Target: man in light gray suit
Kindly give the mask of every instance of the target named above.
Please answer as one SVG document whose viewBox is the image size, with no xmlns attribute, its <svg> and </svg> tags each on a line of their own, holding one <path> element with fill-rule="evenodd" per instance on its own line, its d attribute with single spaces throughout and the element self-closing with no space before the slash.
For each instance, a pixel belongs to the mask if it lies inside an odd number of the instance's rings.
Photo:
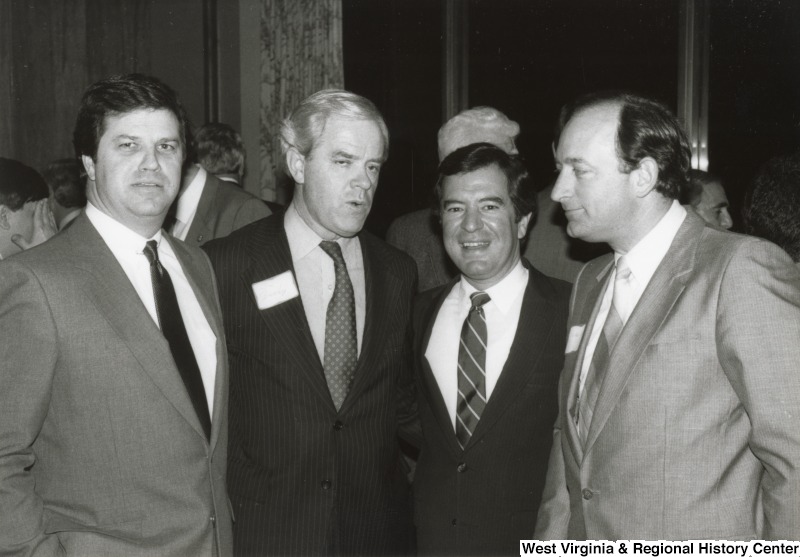
<svg viewBox="0 0 800 557">
<path fill-rule="evenodd" d="M 696 215 L 687 212 L 675 199 L 689 169 L 690 147 L 674 116 L 661 104 L 626 93 L 586 96 L 564 110 L 556 157 L 559 174 L 552 196 L 565 208 L 569 235 L 593 242 L 607 242 L 615 252 L 587 263 L 577 278 L 570 306 L 569 331 L 547 482 L 535 533 L 536 539 L 800 539 L 800 273 L 782 249 L 765 241 L 712 228 Z"/>
<path fill-rule="evenodd" d="M 174 92 L 155 78 L 133 74 L 109 78 L 91 86 L 83 97 L 74 134 L 74 144 L 87 173 L 87 209 L 69 227 L 48 241 L 0 264 L 0 555 L 141 556 L 224 556 L 232 553 L 231 516 L 225 483 L 227 440 L 227 361 L 220 309 L 210 263 L 203 253 L 169 237 L 160 226 L 178 191 L 185 148 L 186 115 Z"/>
</svg>

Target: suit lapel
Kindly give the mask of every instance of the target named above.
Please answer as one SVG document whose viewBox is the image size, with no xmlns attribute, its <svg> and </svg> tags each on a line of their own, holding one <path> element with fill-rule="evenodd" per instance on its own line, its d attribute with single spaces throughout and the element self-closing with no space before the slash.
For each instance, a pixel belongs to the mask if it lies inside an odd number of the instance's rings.
<svg viewBox="0 0 800 557">
<path fill-rule="evenodd" d="M 469 442 L 468 447 L 479 440 L 492 428 L 520 394 L 531 377 L 537 370 L 539 357 L 551 333 L 552 323 L 546 316 L 552 315 L 551 303 L 546 300 L 541 293 L 533 271 L 529 271 L 528 283 L 524 293 L 517 329 L 509 354 L 497 383 Z"/>
<path fill-rule="evenodd" d="M 222 328 L 222 319 L 218 304 L 215 298 L 208 295 L 214 293 L 210 275 L 211 269 L 206 263 L 195 254 L 185 248 L 181 242 L 177 241 L 168 234 L 163 234 L 163 238 L 170 244 L 196 297 L 206 319 L 216 338 L 216 351 L 217 363 L 215 373 L 214 398 L 210 444 L 213 451 L 219 434 L 219 428 L 227 408 L 227 364 L 226 360 L 227 356 L 224 350 L 224 332 Z M 204 277 L 209 277 L 202 287 L 198 281 Z"/>
<path fill-rule="evenodd" d="M 212 232 L 211 220 L 218 188 L 217 183 L 210 174 L 207 174 L 202 193 L 200 197 L 195 215 L 185 237 L 187 243 L 194 245 L 198 245 L 204 241 L 212 238 Z"/>
<path fill-rule="evenodd" d="M 585 453 L 588 453 L 616 405 L 639 359 L 684 289 L 694 267 L 695 255 L 704 224 L 700 219 L 687 215 L 663 260 L 660 264 L 622 331 L 615 347 L 609 358 L 609 367 L 600 389 L 590 429 L 588 433 Z"/>
<path fill-rule="evenodd" d="M 292 299 L 269 308 L 259 310 L 264 325 L 277 340 L 276 346 L 280 347 L 295 363 L 319 397 L 335 410 L 325 378 L 322 364 L 319 358 L 307 320 L 300 295 Z M 296 279 L 282 217 L 275 217 L 264 220 L 263 226 L 259 226 L 250 237 L 246 248 L 250 264 L 242 273 L 243 286 L 249 294 L 249 303 L 257 304 L 252 288 L 253 284 L 280 274 L 289 271 L 296 283 Z"/>
<path fill-rule="evenodd" d="M 75 251 L 74 264 L 85 271 L 87 275 L 84 287 L 87 294 L 115 332 L 139 362 L 143 371 L 155 384 L 165 397 L 197 432 L 205 440 L 205 435 L 179 373 L 174 365 L 168 343 L 146 309 L 127 276 L 106 244 L 85 215 L 81 215 L 65 233 L 69 235 L 70 241 Z"/>
<path fill-rule="evenodd" d="M 437 296 L 431 300 L 431 304 L 426 309 L 421 325 L 424 329 L 419 342 L 415 351 L 420 366 L 421 382 L 424 393 L 444 437 L 447 441 L 448 448 L 454 457 L 458 457 L 462 452 L 454 431 L 453 424 L 437 381 L 425 355 L 430 339 L 433 327 L 441 307 L 448 295 L 460 280 L 460 276 L 451 281 L 439 291 Z"/>
<path fill-rule="evenodd" d="M 602 303 L 602 298 L 610 278 L 610 272 L 613 267 L 613 255 L 608 255 L 606 261 L 600 261 L 600 271 L 593 277 L 587 277 L 591 282 L 589 291 L 578 306 L 580 314 L 577 320 L 573 319 L 571 323 L 577 323 L 585 327 L 576 355 L 566 401 L 566 423 L 562 427 L 567 430 L 569 443 L 577 462 L 581 462 L 584 453 L 576 423 L 577 403 L 582 365 L 585 357 L 589 339 Z"/>
<path fill-rule="evenodd" d="M 387 271 L 389 267 L 388 262 L 382 260 L 383 254 L 373 242 L 372 237 L 362 233 L 359 238 L 363 261 L 365 280 L 365 296 L 366 306 L 362 345 L 354 377 L 347 395 L 339 412 L 346 412 L 366 386 L 372 370 L 376 368 L 383 353 L 391 320 L 387 316 L 388 312 L 397 307 L 401 284 L 396 277 Z"/>
</svg>

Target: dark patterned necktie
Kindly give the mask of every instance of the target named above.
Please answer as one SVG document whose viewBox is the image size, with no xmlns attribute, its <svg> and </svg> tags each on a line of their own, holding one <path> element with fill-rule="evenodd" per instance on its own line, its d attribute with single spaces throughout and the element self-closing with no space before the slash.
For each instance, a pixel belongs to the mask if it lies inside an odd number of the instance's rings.
<svg viewBox="0 0 800 557">
<path fill-rule="evenodd" d="M 149 240 L 143 251 L 150 264 L 151 276 L 158 320 L 160 324 L 162 333 L 168 342 L 174 360 L 206 436 L 210 438 L 211 423 L 206 395 L 200 371 L 183 321 L 173 285 L 169 275 L 160 262 L 157 249 L 158 243 L 154 240 Z"/>
<path fill-rule="evenodd" d="M 475 430 L 486 404 L 485 374 L 487 334 L 487 329 L 483 306 L 490 300 L 490 296 L 484 292 L 478 291 L 471 294 L 471 307 L 462 327 L 458 357 L 458 399 L 456 414 L 456 436 L 462 449 L 466 446 Z"/>
<path fill-rule="evenodd" d="M 623 298 L 626 286 L 630 278 L 631 272 L 624 255 L 617 261 L 611 305 L 588 370 L 583 389 L 578 401 L 578 426 L 581 439 L 585 444 L 592 418 L 593 413 L 603 379 L 607 371 L 610 354 L 620 335 L 624 324 L 621 315 L 621 310 L 624 306 Z"/>
<path fill-rule="evenodd" d="M 324 353 L 324 371 L 329 390 L 336 409 L 340 409 L 346 397 L 355 372 L 357 361 L 357 339 L 354 292 L 339 243 L 332 241 L 324 241 L 320 243 L 321 249 L 334 260 L 335 288 L 327 308 Z"/>
</svg>

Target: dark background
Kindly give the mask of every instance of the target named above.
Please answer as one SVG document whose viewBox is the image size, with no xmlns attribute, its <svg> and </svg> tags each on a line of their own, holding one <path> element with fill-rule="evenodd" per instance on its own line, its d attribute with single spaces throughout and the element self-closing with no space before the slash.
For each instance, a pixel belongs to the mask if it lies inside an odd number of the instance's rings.
<svg viewBox="0 0 800 557">
<path fill-rule="evenodd" d="M 553 129 L 560 106 L 579 94 L 602 89 L 628 89 L 654 97 L 676 110 L 678 85 L 678 1 L 669 0 L 469 0 L 469 106 L 492 105 L 522 125 L 518 145 L 541 189 L 554 177 L 551 149 Z M 368 228 L 381 235 L 394 217 L 428 204 L 436 169 L 436 132 L 443 121 L 441 72 L 442 4 L 427 0 L 343 0 L 345 86 L 374 100 L 385 116 L 392 135 L 391 156 L 383 171 Z M 800 133 L 800 3 L 775 0 L 712 0 L 710 4 L 711 40 L 709 130 L 709 170 L 720 175 L 732 203 L 734 220 L 740 225 L 739 210 L 745 190 L 760 166 L 773 156 L 798 149 Z"/>
</svg>

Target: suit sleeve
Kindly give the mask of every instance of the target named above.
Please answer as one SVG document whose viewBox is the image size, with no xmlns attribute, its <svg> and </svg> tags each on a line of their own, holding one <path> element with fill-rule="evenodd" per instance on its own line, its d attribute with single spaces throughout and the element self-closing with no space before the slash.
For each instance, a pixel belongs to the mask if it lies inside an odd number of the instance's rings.
<svg viewBox="0 0 800 557">
<path fill-rule="evenodd" d="M 760 485 L 764 515 L 764 538 L 769 539 L 800 539 L 800 411 L 800 273 L 783 251 L 768 242 L 753 240 L 743 244 L 727 266 L 720 286 L 716 332 L 718 356 L 722 367 L 751 421 L 750 449 L 763 465 L 765 472 Z"/>
<path fill-rule="evenodd" d="M 237 230 L 251 223 L 271 215 L 272 213 L 265 203 L 259 199 L 254 197 L 244 202 L 238 210 L 235 216 L 232 230 Z"/>
<path fill-rule="evenodd" d="M 33 471 L 37 461 L 32 447 L 47 416 L 56 364 L 56 331 L 45 294 L 38 280 L 29 269 L 11 260 L 0 263 L 0 376 L 0 555 L 30 556 L 56 555 L 59 550 L 58 539 L 44 534 L 43 502 L 36 492 Z"/>
<path fill-rule="evenodd" d="M 413 262 L 409 261 L 408 273 L 411 278 L 408 291 L 406 292 L 404 303 L 407 317 L 404 335 L 402 371 L 397 383 L 398 431 L 401 438 L 411 445 L 411 451 L 414 458 L 422 442 L 422 431 L 416 398 L 416 385 L 414 377 L 413 332 L 412 322 L 413 300 L 417 287 L 417 273 Z"/>
</svg>

